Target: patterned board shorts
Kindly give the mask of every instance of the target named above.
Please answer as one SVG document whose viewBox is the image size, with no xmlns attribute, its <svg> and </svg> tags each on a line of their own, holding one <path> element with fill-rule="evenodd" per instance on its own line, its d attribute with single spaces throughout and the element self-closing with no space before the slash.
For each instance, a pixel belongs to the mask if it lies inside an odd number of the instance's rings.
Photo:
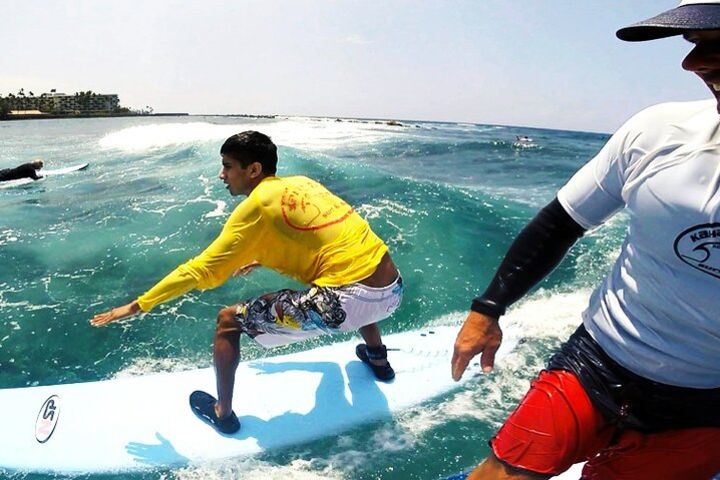
<svg viewBox="0 0 720 480">
<path fill-rule="evenodd" d="M 401 302 L 404 290 L 402 279 L 399 275 L 394 282 L 386 287 L 376 288 L 366 286 L 358 283 L 339 287 L 323 287 L 313 286 L 308 289 L 298 291 L 286 289 L 260 296 L 241 303 L 237 305 L 235 317 L 241 330 L 263 346 L 267 348 L 296 342 L 325 334 L 354 331 L 366 325 L 375 323 L 388 317 L 397 309 Z"/>
</svg>

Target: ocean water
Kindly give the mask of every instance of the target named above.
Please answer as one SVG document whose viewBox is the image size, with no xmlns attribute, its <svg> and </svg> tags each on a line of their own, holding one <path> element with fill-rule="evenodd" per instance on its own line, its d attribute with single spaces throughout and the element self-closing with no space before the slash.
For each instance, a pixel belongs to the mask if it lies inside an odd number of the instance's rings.
<svg viewBox="0 0 720 480">
<path fill-rule="evenodd" d="M 149 117 L 0 122 L 0 169 L 41 157 L 50 169 L 91 162 L 87 170 L 0 192 L 0 388 L 69 383 L 210 366 L 215 314 L 221 307 L 244 298 L 297 284 L 265 269 L 211 291 L 195 292 L 137 319 L 97 330 L 87 323 L 95 313 L 130 301 L 181 262 L 198 253 L 214 238 L 239 199 L 230 197 L 217 177 L 220 165 L 219 147 L 227 136 L 251 128 L 271 135 L 280 148 L 279 175 L 304 174 L 317 179 L 354 206 L 388 244 L 408 286 L 402 308 L 381 326 L 384 332 L 400 332 L 431 325 L 461 325 L 472 298 L 484 289 L 515 234 L 578 168 L 600 149 L 609 136 L 600 134 L 474 124 L 403 122 L 400 127 L 372 121 L 290 117 L 271 119 L 208 117 Z M 473 466 L 488 453 L 487 441 L 525 391 L 529 381 L 548 356 L 577 325 L 592 287 L 600 281 L 617 253 L 627 223 L 621 213 L 603 227 L 586 235 L 541 287 L 516 305 L 502 322 L 521 330 L 525 338 L 491 375 L 480 375 L 456 391 L 385 419 L 331 437 L 258 456 L 116 476 L 81 475 L 73 478 L 187 479 L 225 478 L 370 479 L 438 479 Z M 353 336 L 323 338 L 267 352 L 243 338 L 244 360 L 303 350 Z M 40 474 L 0 472 L 17 479 L 66 478 Z M 516 134 L 533 137 L 530 145 L 514 145 Z"/>
</svg>

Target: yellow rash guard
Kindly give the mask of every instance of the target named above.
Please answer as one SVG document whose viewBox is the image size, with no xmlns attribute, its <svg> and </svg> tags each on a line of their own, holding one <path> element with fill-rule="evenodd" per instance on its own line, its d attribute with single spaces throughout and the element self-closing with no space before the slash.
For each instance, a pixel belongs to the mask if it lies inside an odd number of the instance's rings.
<svg viewBox="0 0 720 480">
<path fill-rule="evenodd" d="M 202 289 L 214 288 L 223 284 L 235 270 L 254 261 L 304 283 L 322 286 L 339 286 L 355 283 L 371 275 L 388 249 L 384 243 L 370 228 L 367 222 L 362 218 L 344 201 L 330 192 L 318 182 L 302 176 L 284 177 L 266 177 L 231 214 L 218 237 L 199 255 L 178 267 L 138 299 L 139 307 L 146 312 L 163 302 L 179 296 L 195 288 Z"/>
</svg>

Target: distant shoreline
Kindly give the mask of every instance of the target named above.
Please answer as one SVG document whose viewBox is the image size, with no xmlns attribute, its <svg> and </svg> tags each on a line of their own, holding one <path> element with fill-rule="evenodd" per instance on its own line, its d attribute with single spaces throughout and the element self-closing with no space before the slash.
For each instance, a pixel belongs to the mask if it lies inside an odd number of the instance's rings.
<svg viewBox="0 0 720 480">
<path fill-rule="evenodd" d="M 189 114 L 179 112 L 177 113 L 169 112 L 167 113 L 155 113 L 149 114 L 127 113 L 105 113 L 83 114 L 74 114 L 70 115 L 56 114 L 45 114 L 39 115 L 35 114 L 25 115 L 13 115 L 5 118 L 1 118 L 0 121 L 31 120 L 62 119 L 93 118 L 135 117 L 155 117 L 159 116 L 163 117 L 168 116 L 189 116 Z"/>
</svg>

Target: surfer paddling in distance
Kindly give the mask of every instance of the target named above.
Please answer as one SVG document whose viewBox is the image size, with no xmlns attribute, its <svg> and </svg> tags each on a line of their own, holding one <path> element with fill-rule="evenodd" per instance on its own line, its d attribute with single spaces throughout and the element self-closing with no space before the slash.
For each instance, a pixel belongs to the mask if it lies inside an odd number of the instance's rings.
<svg viewBox="0 0 720 480">
<path fill-rule="evenodd" d="M 231 194 L 248 196 L 233 211 L 218 237 L 201 254 L 178 267 L 148 291 L 128 304 L 94 316 L 91 325 L 102 326 L 140 312 L 147 312 L 157 305 L 195 289 L 206 289 L 221 286 L 232 274 L 245 275 L 258 266 L 270 268 L 311 286 L 303 290 L 280 290 L 224 308 L 218 313 L 214 344 L 214 360 L 218 399 L 200 390 L 191 394 L 190 403 L 194 412 L 221 433 L 232 434 L 241 427 L 232 407 L 235 373 L 239 360 L 239 342 L 243 332 L 265 347 L 277 346 L 312 338 L 322 334 L 359 331 L 365 342 L 356 346 L 356 354 L 373 372 L 376 378 L 383 381 L 393 380 L 395 374 L 389 362 L 377 323 L 391 315 L 400 304 L 403 293 L 403 282 L 385 244 L 352 207 L 317 182 L 304 176 L 276 177 L 277 148 L 268 136 L 254 131 L 246 131 L 229 137 L 221 147 L 222 168 L 219 176 Z"/>
<path fill-rule="evenodd" d="M 42 178 L 42 175 L 38 175 L 38 171 L 42 169 L 44 165 L 43 159 L 36 159 L 31 162 L 20 165 L 14 168 L 0 169 L 0 182 L 28 178 L 35 180 Z"/>
<path fill-rule="evenodd" d="M 585 460 L 582 479 L 660 479 L 707 480 L 720 471 L 720 238 L 720 36 L 720 0 L 684 1 L 676 8 L 616 32 L 621 40 L 638 41 L 681 35 L 692 45 L 681 67 L 698 75 L 713 93 L 714 100 L 658 104 L 638 113 L 617 131 L 599 153 L 577 173 L 518 235 L 486 291 L 473 301 L 470 312 L 456 339 L 451 374 L 458 381 L 472 358 L 479 354 L 482 371 L 490 372 L 503 335 L 498 320 L 505 310 L 551 271 L 578 238 L 624 208 L 629 218 L 628 232 L 612 270 L 592 294 L 580 326 L 530 386 L 530 390 L 490 442 L 491 455 L 470 474 L 469 479 L 538 479 L 556 475 Z"/>
</svg>

